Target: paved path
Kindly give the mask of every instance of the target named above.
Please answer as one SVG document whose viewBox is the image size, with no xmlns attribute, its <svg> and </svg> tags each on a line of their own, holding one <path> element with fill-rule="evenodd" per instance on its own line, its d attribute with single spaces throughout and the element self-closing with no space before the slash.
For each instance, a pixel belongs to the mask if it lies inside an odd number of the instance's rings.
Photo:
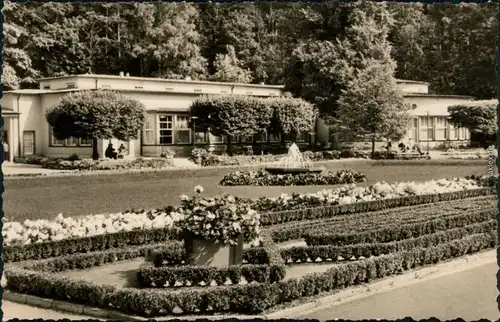
<svg viewBox="0 0 500 322">
<path fill-rule="evenodd" d="M 489 263 L 471 269 L 445 276 L 423 281 L 419 283 L 358 299 L 348 302 L 313 311 L 286 318 L 306 319 L 317 319 L 324 321 L 331 319 L 346 319 L 351 320 L 374 319 L 383 319 L 394 320 L 410 316 L 417 320 L 435 317 L 442 321 L 455 319 L 459 317 L 467 321 L 477 320 L 484 318 L 493 321 L 499 320 L 500 314 L 496 300 L 498 293 L 496 286 L 496 275 L 498 268 L 497 263 Z"/>
<path fill-rule="evenodd" d="M 92 317 L 75 315 L 64 313 L 54 311 L 30 306 L 16 303 L 4 300 L 2 300 L 3 321 L 16 318 L 21 319 L 32 319 L 55 320 L 67 319 L 72 320 L 97 320 Z"/>
</svg>

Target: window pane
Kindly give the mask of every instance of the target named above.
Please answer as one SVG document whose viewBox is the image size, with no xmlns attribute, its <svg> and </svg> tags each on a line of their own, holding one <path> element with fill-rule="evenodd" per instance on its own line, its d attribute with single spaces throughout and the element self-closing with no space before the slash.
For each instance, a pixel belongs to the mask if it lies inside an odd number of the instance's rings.
<svg viewBox="0 0 500 322">
<path fill-rule="evenodd" d="M 214 143 L 223 143 L 223 140 L 222 136 L 215 136 L 211 134 L 209 134 L 210 136 L 210 141 Z"/>
<path fill-rule="evenodd" d="M 80 139 L 80 145 L 83 146 L 88 146 L 92 145 L 92 139 Z"/>
<path fill-rule="evenodd" d="M 416 127 L 414 128 L 418 127 L 418 118 L 414 118 L 413 121 L 413 127 Z"/>
<path fill-rule="evenodd" d="M 180 130 L 176 131 L 176 135 L 175 136 L 177 145 L 178 144 L 186 144 L 191 142 L 191 131 L 189 130 Z"/>
<path fill-rule="evenodd" d="M 254 135 L 254 141 L 257 142 L 267 142 L 268 138 L 267 132 L 263 133 L 262 133 Z"/>
<path fill-rule="evenodd" d="M 434 133 L 433 129 L 429 129 L 427 130 L 428 132 L 428 139 L 430 140 L 434 140 Z"/>
<path fill-rule="evenodd" d="M 74 138 L 68 138 L 66 141 L 66 145 L 69 146 L 77 146 L 78 142 L 78 139 Z"/>
<path fill-rule="evenodd" d="M 307 138 L 308 134 L 306 133 L 302 133 L 298 134 L 296 139 L 298 143 L 299 142 L 306 142 L 307 140 Z"/>
<path fill-rule="evenodd" d="M 197 132 L 195 136 L 196 143 L 206 143 L 207 139 L 206 141 L 206 133 L 202 132 Z"/>
<path fill-rule="evenodd" d="M 170 136 L 160 136 L 160 144 L 172 144 L 172 137 Z"/>
<path fill-rule="evenodd" d="M 149 144 L 151 145 L 155 143 L 154 131 L 152 130 L 145 130 L 143 133 L 143 143 L 145 144 Z"/>
<path fill-rule="evenodd" d="M 159 125 L 160 129 L 172 129 L 173 122 L 172 121 L 172 116 L 160 115 L 159 118 Z"/>
<path fill-rule="evenodd" d="M 421 127 L 426 128 L 428 124 L 428 120 L 427 117 L 422 117 L 420 121 L 421 121 L 420 123 Z"/>
<path fill-rule="evenodd" d="M 420 139 L 423 140 L 427 140 L 427 130 L 421 130 L 420 133 Z"/>
<path fill-rule="evenodd" d="M 269 133 L 269 140 L 272 142 L 279 142 L 280 140 L 280 133 Z"/>
<path fill-rule="evenodd" d="M 176 129 L 189 129 L 189 117 L 187 116 L 176 116 Z"/>
<path fill-rule="evenodd" d="M 155 128 L 155 123 L 156 115 L 147 115 L 145 120 L 144 129 L 146 129 L 150 130 Z"/>
<path fill-rule="evenodd" d="M 436 132 L 436 138 L 437 140 L 441 140 L 446 138 L 446 130 L 444 129 L 437 129 Z"/>
<path fill-rule="evenodd" d="M 245 136 L 244 138 L 243 136 L 241 142 L 244 143 L 252 143 L 253 141 L 253 137 L 251 136 Z"/>
</svg>

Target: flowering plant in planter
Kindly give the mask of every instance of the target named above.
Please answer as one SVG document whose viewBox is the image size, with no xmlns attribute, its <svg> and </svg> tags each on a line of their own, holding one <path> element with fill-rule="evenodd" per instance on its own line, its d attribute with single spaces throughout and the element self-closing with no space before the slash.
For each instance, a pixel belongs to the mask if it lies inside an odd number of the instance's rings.
<svg viewBox="0 0 500 322">
<path fill-rule="evenodd" d="M 222 243 L 226 245 L 237 245 L 238 239 L 242 234 L 246 241 L 254 241 L 259 237 L 260 229 L 260 214 L 251 208 L 249 203 L 241 199 L 236 198 L 228 194 L 211 198 L 206 198 L 201 196 L 203 189 L 200 185 L 194 188 L 196 193 L 191 199 L 186 195 L 181 196 L 182 202 L 180 207 L 176 210 L 183 219 L 176 223 L 176 227 L 184 232 L 206 240 L 210 240 L 216 243 Z"/>
</svg>

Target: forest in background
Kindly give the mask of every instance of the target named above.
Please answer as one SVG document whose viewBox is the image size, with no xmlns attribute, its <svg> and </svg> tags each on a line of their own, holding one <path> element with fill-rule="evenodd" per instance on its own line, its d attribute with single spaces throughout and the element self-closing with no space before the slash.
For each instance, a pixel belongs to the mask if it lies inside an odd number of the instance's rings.
<svg viewBox="0 0 500 322">
<path fill-rule="evenodd" d="M 131 76 L 155 77 L 181 79 L 188 76 L 194 79 L 251 83 L 284 84 L 296 96 L 326 96 L 336 92 L 328 74 L 339 64 L 338 59 L 348 59 L 348 54 L 340 58 L 335 49 L 354 29 L 359 35 L 376 35 L 377 29 L 384 29 L 391 47 L 390 56 L 396 62 L 395 78 L 431 82 L 431 92 L 442 94 L 470 95 L 482 100 L 495 97 L 495 43 L 497 36 L 497 4 L 413 4 L 393 3 L 386 5 L 378 5 L 378 9 L 369 13 L 379 25 L 352 22 L 352 5 L 337 2 L 315 3 L 260 2 L 227 4 L 217 3 L 111 3 L 89 4 L 59 3 L 16 3 L 5 1 L 4 6 L 4 23 L 3 82 L 4 90 L 37 87 L 36 78 L 87 73 L 117 75 L 120 71 L 129 72 Z M 366 36 L 367 43 L 356 42 L 362 52 L 373 45 Z"/>
</svg>

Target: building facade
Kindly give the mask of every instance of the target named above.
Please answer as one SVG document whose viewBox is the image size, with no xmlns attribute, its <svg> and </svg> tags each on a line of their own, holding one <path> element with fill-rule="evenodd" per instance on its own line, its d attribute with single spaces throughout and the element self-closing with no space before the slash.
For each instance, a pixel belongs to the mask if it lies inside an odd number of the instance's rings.
<svg viewBox="0 0 500 322">
<path fill-rule="evenodd" d="M 423 150 L 430 148 L 464 145 L 470 143 L 470 133 L 468 129 L 462 128 L 457 128 L 450 124 L 449 119 L 448 107 L 454 105 L 475 100 L 469 96 L 447 95 L 441 95 L 429 94 L 429 84 L 425 82 L 406 80 L 397 80 L 397 84 L 400 91 L 403 92 L 405 102 L 411 106 L 411 120 L 405 136 L 401 141 L 409 145 L 419 144 Z M 325 143 L 329 138 L 328 129 L 324 126 L 322 121 L 318 122 L 317 130 L 318 142 Z M 358 144 L 367 148 L 371 147 L 371 141 Z M 386 142 L 377 142 L 378 146 L 386 145 Z"/>
<path fill-rule="evenodd" d="M 103 75 L 80 75 L 39 79 L 39 89 L 6 91 L 0 101 L 4 122 L 3 135 L 8 147 L 8 161 L 13 161 L 14 157 L 37 155 L 65 157 L 75 153 L 82 157 L 89 157 L 92 153 L 92 144 L 90 140 L 74 139 L 58 140 L 51 134 L 51 130 L 45 118 L 47 109 L 57 104 L 63 95 L 73 91 L 103 89 L 114 90 L 137 100 L 145 105 L 147 112 L 147 119 L 138 139 L 127 142 L 111 141 L 116 149 L 123 143 L 127 149 L 130 157 L 142 156 L 149 157 L 159 156 L 166 148 L 172 149 L 179 155 L 188 155 L 195 144 L 203 147 L 209 142 L 224 149 L 225 138 L 198 131 L 189 125 L 189 106 L 198 96 L 208 94 L 237 94 L 264 97 L 282 96 L 285 87 L 279 86 L 180 80 L 171 80 L 125 76 L 121 76 Z M 428 95 L 428 85 L 422 82 L 398 81 L 398 85 L 405 93 L 405 99 L 415 107 L 412 111 L 413 118 L 407 136 L 417 142 L 432 142 L 433 146 L 444 141 L 468 141 L 469 133 L 462 129 L 455 129 L 447 123 L 447 106 L 472 99 L 468 97 Z M 304 144 L 327 141 L 329 136 L 328 130 L 319 122 L 315 133 L 302 133 L 297 138 L 297 142 Z M 268 143 L 279 143 L 282 139 L 280 133 L 268 133 L 263 137 L 259 136 L 244 138 L 237 138 L 236 143 L 247 145 L 264 141 Z M 101 156 L 109 141 L 103 140 L 98 143 Z"/>
</svg>

